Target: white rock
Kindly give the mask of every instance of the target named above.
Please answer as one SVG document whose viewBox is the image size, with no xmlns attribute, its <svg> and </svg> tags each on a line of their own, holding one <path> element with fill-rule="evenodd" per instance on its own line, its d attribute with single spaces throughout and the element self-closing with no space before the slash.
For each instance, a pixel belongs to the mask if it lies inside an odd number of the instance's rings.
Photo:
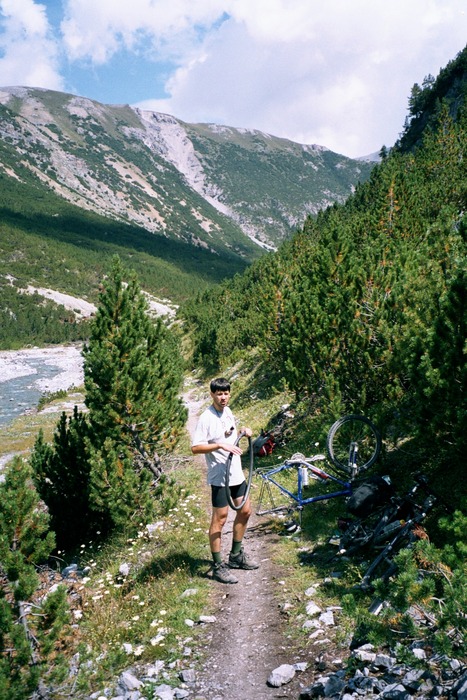
<svg viewBox="0 0 467 700">
<path fill-rule="evenodd" d="M 294 676 L 296 672 L 294 666 L 289 664 L 283 664 L 272 671 L 267 681 L 268 685 L 275 687 L 279 687 L 291 681 Z"/>
<path fill-rule="evenodd" d="M 306 608 L 306 613 L 311 616 L 317 615 L 317 614 L 322 612 L 322 610 L 315 602 L 311 601 L 307 603 Z"/>
<path fill-rule="evenodd" d="M 202 623 L 215 623 L 217 618 L 214 616 L 201 615 L 199 618 L 199 622 Z"/>
<path fill-rule="evenodd" d="M 319 616 L 319 621 L 326 626 L 332 626 L 335 624 L 334 619 L 333 612 L 330 610 L 328 610 L 324 612 Z"/>
<path fill-rule="evenodd" d="M 198 593 L 198 589 L 194 588 L 190 588 L 192 589 L 186 589 L 181 595 L 181 597 L 190 597 L 195 595 Z"/>
</svg>

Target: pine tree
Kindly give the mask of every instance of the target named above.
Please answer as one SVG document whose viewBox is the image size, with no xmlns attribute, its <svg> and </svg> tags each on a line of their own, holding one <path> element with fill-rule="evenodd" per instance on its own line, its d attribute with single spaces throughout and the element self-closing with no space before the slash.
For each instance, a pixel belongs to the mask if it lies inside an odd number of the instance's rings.
<svg viewBox="0 0 467 700">
<path fill-rule="evenodd" d="M 467 272 L 464 255 L 462 266 L 450 281 L 446 291 L 439 301 L 439 314 L 429 332 L 425 352 L 422 356 L 419 367 L 413 367 L 415 390 L 419 394 L 418 409 L 420 434 L 436 436 L 458 454 L 461 460 L 466 448 L 467 416 L 466 394 L 467 390 L 467 370 L 465 360 L 467 345 Z"/>
<path fill-rule="evenodd" d="M 115 528 L 129 525 L 133 519 L 148 519 L 154 511 L 155 497 L 165 498 L 168 485 L 163 470 L 163 456 L 172 450 L 186 421 L 186 410 L 179 396 L 183 375 L 183 364 L 175 336 L 160 318 L 153 320 L 148 313 L 148 305 L 134 274 L 125 271 L 119 259 L 115 257 L 110 275 L 103 285 L 97 312 L 91 327 L 90 339 L 84 349 L 85 401 L 89 411 L 82 415 L 75 406 L 73 416 L 68 419 L 62 414 L 54 435 L 53 446 L 46 443 L 39 433 L 31 458 L 35 483 L 49 510 L 60 548 L 71 549 L 88 538 L 103 536 Z"/>
<path fill-rule="evenodd" d="M 137 513 L 149 514 L 152 508 L 150 481 L 159 480 L 162 474 L 161 456 L 173 448 L 186 420 L 186 410 L 179 396 L 183 373 L 182 361 L 175 337 L 160 318 L 154 320 L 149 316 L 147 303 L 135 276 L 126 272 L 119 259 L 114 258 L 110 277 L 104 282 L 89 341 L 84 350 L 84 365 L 86 404 L 89 409 L 90 499 L 92 509 L 101 516 L 101 527 L 105 530 L 121 525 Z"/>
<path fill-rule="evenodd" d="M 66 601 L 63 587 L 45 597 L 39 594 L 39 579 L 36 566 L 46 560 L 54 546 L 54 536 L 49 527 L 49 518 L 31 481 L 31 470 L 26 462 L 17 457 L 7 469 L 4 482 L 0 485 L 0 697 L 15 700 L 25 700 L 37 686 L 41 678 L 49 672 L 48 656 L 53 654 L 54 664 L 58 662 L 56 644 L 59 634 L 67 620 Z"/>
<path fill-rule="evenodd" d="M 47 505 L 51 518 L 51 527 L 57 534 L 57 544 L 60 549 L 73 547 L 83 542 L 95 526 L 89 500 L 90 482 L 89 457 L 86 444 L 87 425 L 85 416 L 75 405 L 73 415 L 67 419 L 66 413 L 62 413 L 54 434 L 53 445 L 46 444 L 42 430 L 38 434 L 30 460 L 33 471 L 35 485 L 41 497 Z"/>
</svg>

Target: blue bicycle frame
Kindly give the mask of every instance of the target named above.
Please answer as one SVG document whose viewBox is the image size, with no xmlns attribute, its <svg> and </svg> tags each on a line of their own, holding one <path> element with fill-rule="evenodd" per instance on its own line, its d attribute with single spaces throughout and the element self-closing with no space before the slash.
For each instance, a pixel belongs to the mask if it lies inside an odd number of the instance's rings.
<svg viewBox="0 0 467 700">
<path fill-rule="evenodd" d="M 270 501 L 273 507 L 265 511 L 257 510 L 258 515 L 274 512 L 290 508 L 291 506 L 282 506 L 276 507 L 274 504 L 274 498 L 269 484 L 274 484 L 280 491 L 291 499 L 293 507 L 301 511 L 305 505 L 321 501 L 339 497 L 346 497 L 352 495 L 352 484 L 322 470 L 315 466 L 312 461 L 325 459 L 321 454 L 308 459 L 306 458 L 294 460 L 289 460 L 279 466 L 263 472 L 258 472 L 263 481 L 260 492 L 259 500 L 261 505 L 264 490 L 267 491 Z M 305 475 L 308 471 L 312 479 L 319 481 L 330 481 L 341 486 L 340 490 L 303 498 L 303 488 L 308 482 Z M 285 470 L 289 470 L 293 467 L 298 470 L 297 487 L 297 492 L 293 493 L 282 484 L 277 481 L 274 477 L 281 472 Z"/>
</svg>

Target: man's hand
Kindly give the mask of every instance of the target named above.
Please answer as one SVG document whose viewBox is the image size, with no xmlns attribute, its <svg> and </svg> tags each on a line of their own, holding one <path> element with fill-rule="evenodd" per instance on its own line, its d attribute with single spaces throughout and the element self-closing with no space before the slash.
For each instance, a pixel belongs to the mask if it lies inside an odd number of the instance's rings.
<svg viewBox="0 0 467 700">
<path fill-rule="evenodd" d="M 242 434 L 246 436 L 246 437 L 250 437 L 252 436 L 252 432 L 251 428 L 247 427 L 242 427 L 240 430 L 240 434 Z"/>
<path fill-rule="evenodd" d="M 220 449 L 229 452 L 233 454 L 239 455 L 243 454 L 243 450 L 237 445 L 236 445 L 229 443 L 218 443 L 218 449 Z"/>
</svg>

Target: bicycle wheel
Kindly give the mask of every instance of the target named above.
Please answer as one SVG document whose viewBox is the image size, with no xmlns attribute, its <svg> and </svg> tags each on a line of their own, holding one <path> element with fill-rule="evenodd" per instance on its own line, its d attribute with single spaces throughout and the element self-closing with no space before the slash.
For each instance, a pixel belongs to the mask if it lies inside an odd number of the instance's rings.
<svg viewBox="0 0 467 700">
<path fill-rule="evenodd" d="M 350 414 L 338 419 L 331 427 L 327 435 L 326 446 L 329 458 L 336 469 L 346 475 L 351 474 L 352 478 L 359 472 L 366 470 L 374 464 L 381 452 L 381 437 L 378 430 L 370 420 L 363 416 Z"/>
</svg>

